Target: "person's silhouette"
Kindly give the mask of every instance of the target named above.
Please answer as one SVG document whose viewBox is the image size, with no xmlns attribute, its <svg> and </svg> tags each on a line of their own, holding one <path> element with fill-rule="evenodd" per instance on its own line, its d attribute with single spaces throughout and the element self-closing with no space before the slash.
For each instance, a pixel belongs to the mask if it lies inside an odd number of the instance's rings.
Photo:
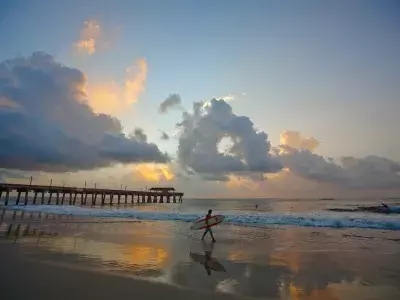
<svg viewBox="0 0 400 300">
<path fill-rule="evenodd" d="M 213 235 L 212 229 L 209 227 L 208 226 L 205 230 L 201 239 L 204 240 L 205 235 L 208 233 L 210 233 L 213 242 L 217 242 L 216 241 Z M 209 225 L 208 220 L 212 217 L 211 213 L 212 215 L 212 210 L 210 209 L 207 214 L 205 220 L 206 224 Z"/>
</svg>

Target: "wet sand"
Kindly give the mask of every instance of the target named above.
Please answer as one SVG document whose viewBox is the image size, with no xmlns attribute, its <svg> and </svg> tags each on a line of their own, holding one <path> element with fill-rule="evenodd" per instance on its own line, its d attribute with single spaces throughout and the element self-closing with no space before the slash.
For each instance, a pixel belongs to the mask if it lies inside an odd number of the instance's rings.
<svg viewBox="0 0 400 300">
<path fill-rule="evenodd" d="M 213 299 L 278 299 L 282 300 L 349 299 L 400 299 L 400 266 L 398 259 L 400 252 L 399 233 L 394 231 L 345 229 L 281 227 L 259 228 L 226 225 L 215 228 L 216 244 L 200 241 L 201 232 L 191 232 L 185 222 L 131 220 L 126 219 L 74 217 L 65 215 L 51 215 L 40 213 L 0 211 L 0 299 L 119 299 L 139 296 L 139 299 L 203 299 L 209 297 Z M 203 264 L 207 253 L 214 259 L 212 270 L 207 270 Z"/>
<path fill-rule="evenodd" d="M 128 277 L 120 276 L 85 268 L 73 267 L 62 262 L 43 262 L 27 259 L 24 255 L 20 247 L 16 244 L 0 242 L 0 291 L 1 299 L 9 300 L 16 299 L 36 299 L 40 300 L 49 299 L 95 299 L 99 300 L 122 299 L 154 299 L 195 300 L 214 299 L 218 300 L 233 299 L 245 299 L 236 296 L 190 290 Z"/>
</svg>

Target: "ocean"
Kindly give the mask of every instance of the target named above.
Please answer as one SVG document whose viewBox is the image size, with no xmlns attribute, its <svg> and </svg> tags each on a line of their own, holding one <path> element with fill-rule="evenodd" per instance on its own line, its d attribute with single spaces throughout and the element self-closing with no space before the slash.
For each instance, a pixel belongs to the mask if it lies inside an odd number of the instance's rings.
<svg viewBox="0 0 400 300">
<path fill-rule="evenodd" d="M 259 299 L 400 299 L 400 199 L 384 200 L 388 207 L 381 211 L 381 201 L 367 200 L 249 199 L 185 199 L 182 204 L 135 204 L 94 207 L 44 205 L 10 206 L 0 211 L 0 235 L 2 243 L 13 243 L 22 249 L 25 256 L 38 261 L 49 261 L 122 275 L 200 291 L 210 291 Z M 214 215 L 221 214 L 227 216 L 223 223 L 213 228 L 217 243 L 211 243 L 208 235 L 204 241 L 200 240 L 203 231 L 190 231 L 190 223 L 206 214 L 208 209 L 212 209 Z"/>
</svg>

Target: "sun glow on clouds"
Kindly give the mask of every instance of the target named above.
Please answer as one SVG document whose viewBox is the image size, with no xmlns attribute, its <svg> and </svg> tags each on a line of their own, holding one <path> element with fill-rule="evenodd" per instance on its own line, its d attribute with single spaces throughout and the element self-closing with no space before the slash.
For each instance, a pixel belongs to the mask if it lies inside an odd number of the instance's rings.
<svg viewBox="0 0 400 300">
<path fill-rule="evenodd" d="M 75 44 L 76 49 L 81 53 L 85 53 L 89 55 L 91 55 L 95 53 L 97 49 L 98 40 L 102 34 L 102 31 L 100 25 L 97 21 L 93 20 L 89 20 L 84 22 L 84 28 L 81 29 L 80 36 L 80 40 L 78 40 Z"/>
<path fill-rule="evenodd" d="M 296 149 L 301 149 L 313 151 L 319 146 L 320 142 L 313 137 L 303 137 L 299 131 L 292 131 L 286 130 L 280 134 L 280 141 L 281 145 L 284 145 L 289 146 Z"/>
<path fill-rule="evenodd" d="M 148 68 L 146 59 L 141 58 L 131 67 L 126 70 L 127 76 L 125 83 L 125 102 L 129 104 L 132 103 L 136 103 L 140 94 L 144 91 Z"/>
<path fill-rule="evenodd" d="M 298 131 L 284 130 L 280 135 L 280 143 L 282 146 L 275 149 L 279 155 L 285 154 L 292 148 L 313 151 L 319 146 L 320 142 L 313 137 L 305 137 Z M 291 170 L 286 167 L 276 173 L 266 173 L 262 176 L 270 183 L 276 183 L 285 181 L 291 173 Z M 242 185 L 240 186 L 245 187 L 250 185 Z M 288 150 L 285 146 L 291 147 Z M 237 186 L 234 183 L 233 186 Z"/>
<path fill-rule="evenodd" d="M 226 102 L 231 102 L 237 100 L 240 96 L 232 94 L 228 94 L 228 95 L 213 97 L 213 98 L 217 99 L 221 99 L 225 101 Z M 205 108 L 211 105 L 211 100 L 209 99 L 207 99 L 202 101 L 203 105 L 202 104 L 203 108 Z M 240 95 L 244 95 L 247 93 L 243 93 Z"/>
<path fill-rule="evenodd" d="M 263 175 L 265 179 L 270 180 L 283 180 L 287 173 L 290 173 L 290 169 L 286 168 L 283 168 L 280 172 L 276 173 L 268 173 Z"/>
<path fill-rule="evenodd" d="M 259 187 L 260 182 L 249 179 L 249 178 L 230 175 L 229 178 L 230 179 L 226 182 L 226 186 L 230 189 L 244 188 L 248 190 L 257 190 Z"/>
<path fill-rule="evenodd" d="M 96 41 L 93 39 L 88 39 L 86 40 L 81 40 L 76 43 L 76 46 L 80 52 L 85 52 L 90 55 L 92 55 L 96 50 Z"/>
<path fill-rule="evenodd" d="M 134 166 L 133 174 L 135 178 L 142 179 L 146 181 L 154 182 L 169 181 L 173 179 L 175 177 L 171 170 L 169 166 L 165 164 L 155 164 L 149 163 L 147 164 L 139 164 Z"/>
<path fill-rule="evenodd" d="M 84 91 L 87 96 L 88 105 L 97 113 L 104 113 L 114 115 L 122 112 L 131 104 L 137 102 L 140 95 L 145 89 L 145 84 L 147 76 L 147 64 L 146 59 L 142 58 L 134 63 L 131 67 L 127 68 L 126 73 L 125 82 L 121 85 L 114 81 L 103 83 L 90 83 L 90 81 L 84 89 Z"/>
<path fill-rule="evenodd" d="M 1 106 L 8 107 L 20 107 L 19 105 L 14 102 L 10 100 L 5 97 L 0 96 L 0 108 Z"/>
<path fill-rule="evenodd" d="M 121 88 L 117 83 L 113 82 L 101 84 L 88 84 L 86 91 L 88 98 L 87 98 L 89 106 L 97 113 L 103 113 L 114 114 L 120 112 L 122 107 L 121 102 L 119 96 L 121 92 Z"/>
</svg>

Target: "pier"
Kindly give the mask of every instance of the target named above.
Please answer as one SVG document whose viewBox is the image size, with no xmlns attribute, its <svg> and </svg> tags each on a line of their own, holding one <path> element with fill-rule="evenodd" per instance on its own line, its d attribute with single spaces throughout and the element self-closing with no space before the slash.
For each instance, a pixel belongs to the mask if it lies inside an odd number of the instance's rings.
<svg viewBox="0 0 400 300">
<path fill-rule="evenodd" d="M 182 203 L 183 193 L 176 192 L 174 188 L 152 188 L 147 191 L 140 191 L 116 189 L 82 188 L 75 187 L 55 186 L 29 185 L 22 184 L 0 183 L 0 202 L 4 199 L 4 206 L 10 205 L 10 193 L 16 193 L 15 201 L 14 205 L 37 205 L 44 204 L 48 205 L 52 204 L 61 205 L 104 205 L 123 204 L 146 203 Z"/>
</svg>

